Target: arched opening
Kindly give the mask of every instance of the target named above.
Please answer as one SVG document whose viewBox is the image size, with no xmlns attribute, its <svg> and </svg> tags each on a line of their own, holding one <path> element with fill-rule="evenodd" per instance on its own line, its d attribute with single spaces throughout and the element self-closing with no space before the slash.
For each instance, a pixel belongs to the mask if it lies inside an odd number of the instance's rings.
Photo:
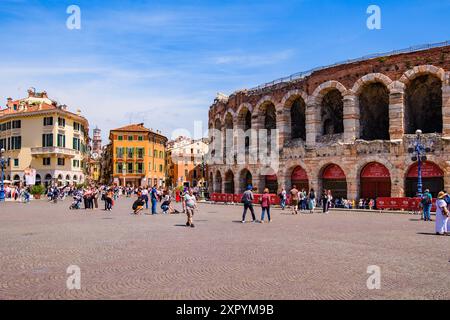
<svg viewBox="0 0 450 320">
<path fill-rule="evenodd" d="M 435 197 L 437 196 L 439 192 L 444 190 L 444 173 L 442 169 L 437 165 L 431 162 L 423 162 L 422 165 L 422 175 L 423 191 L 429 189 L 431 194 Z M 414 163 L 408 171 L 406 179 L 406 184 L 405 188 L 407 197 L 416 197 L 418 190 L 418 163 Z"/>
<path fill-rule="evenodd" d="M 223 154 L 224 162 L 227 158 L 227 153 L 228 153 L 232 151 L 233 139 L 233 128 L 234 128 L 232 115 L 228 113 L 225 120 L 225 132 L 224 139 Z M 228 148 L 228 143 L 230 146 L 229 151 Z"/>
<path fill-rule="evenodd" d="M 345 174 L 343 170 L 338 165 L 332 164 L 327 166 L 323 172 L 322 177 L 322 185 L 323 189 L 327 190 L 331 190 L 334 199 L 343 198 L 345 199 L 347 196 L 347 183 Z"/>
<path fill-rule="evenodd" d="M 342 95 L 340 91 L 336 89 L 333 89 L 326 94 L 322 99 L 321 108 L 322 130 L 322 135 L 329 135 L 340 134 L 344 132 L 343 113 L 343 99 Z"/>
<path fill-rule="evenodd" d="M 20 176 L 18 175 L 14 175 L 13 179 L 13 183 L 15 186 L 19 186 L 21 181 L 20 178 Z"/>
<path fill-rule="evenodd" d="M 265 176 L 265 188 L 269 189 L 269 193 L 274 194 L 278 194 L 278 179 L 276 174 L 272 175 L 269 175 Z M 263 191 L 262 189 L 261 191 Z"/>
<path fill-rule="evenodd" d="M 48 173 L 45 177 L 45 186 L 48 187 L 52 184 L 52 176 L 49 174 Z"/>
<path fill-rule="evenodd" d="M 60 175 L 58 175 L 57 182 L 58 186 L 62 186 L 63 182 L 63 177 L 60 173 Z"/>
<path fill-rule="evenodd" d="M 70 184 L 70 180 L 71 180 L 69 175 L 66 175 L 65 184 L 68 185 Z"/>
<path fill-rule="evenodd" d="M 361 172 L 360 178 L 361 192 L 361 199 L 375 199 L 379 197 L 391 197 L 391 178 L 389 170 L 385 166 L 377 162 L 373 162 L 366 165 Z"/>
<path fill-rule="evenodd" d="M 35 185 L 41 185 L 42 183 L 41 175 L 40 174 L 36 174 L 36 178 Z"/>
<path fill-rule="evenodd" d="M 389 127 L 389 90 L 384 84 L 377 82 L 375 83 L 367 84 L 361 92 L 359 96 L 360 118 L 360 127 L 361 139 L 369 141 L 378 140 L 390 140 Z"/>
<path fill-rule="evenodd" d="M 423 131 L 423 133 L 442 133 L 443 129 L 442 104 L 442 81 L 434 75 L 428 74 L 417 77 L 408 84 L 405 93 L 405 129 L 407 134 L 414 134 L 419 129 Z"/>
<path fill-rule="evenodd" d="M 276 119 L 276 109 L 273 103 L 269 103 L 265 105 L 264 120 L 264 127 L 267 131 L 267 156 L 271 155 L 272 145 L 272 139 L 275 135 L 273 131 L 277 128 Z"/>
<path fill-rule="evenodd" d="M 215 183 L 214 192 L 217 193 L 222 193 L 222 177 L 220 171 L 218 171 L 216 172 Z"/>
<path fill-rule="evenodd" d="M 291 107 L 291 139 L 302 139 L 304 142 L 306 139 L 306 104 L 302 97 L 298 97 L 293 103 Z"/>
<path fill-rule="evenodd" d="M 228 194 L 234 194 L 235 190 L 234 179 L 234 175 L 232 171 L 230 169 L 225 175 L 225 193 Z"/>
<path fill-rule="evenodd" d="M 246 169 L 245 169 L 241 172 L 240 177 L 240 189 L 241 193 L 245 192 L 249 186 L 253 186 L 253 182 L 252 175 L 250 171 Z"/>
<path fill-rule="evenodd" d="M 306 172 L 302 167 L 298 166 L 293 171 L 291 175 L 291 187 L 296 186 L 298 190 L 305 190 L 305 191 L 309 190 L 309 180 Z"/>
</svg>

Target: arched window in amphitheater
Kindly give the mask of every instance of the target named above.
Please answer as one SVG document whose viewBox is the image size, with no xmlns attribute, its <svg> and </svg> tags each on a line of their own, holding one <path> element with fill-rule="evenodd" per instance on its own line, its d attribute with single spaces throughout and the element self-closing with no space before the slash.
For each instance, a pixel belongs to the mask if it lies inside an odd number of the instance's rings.
<svg viewBox="0 0 450 320">
<path fill-rule="evenodd" d="M 359 96 L 360 116 L 360 133 L 361 139 L 369 141 L 378 140 L 390 140 L 389 127 L 389 90 L 383 83 L 375 82 L 364 86 Z"/>
<path fill-rule="evenodd" d="M 220 171 L 217 171 L 216 174 L 214 186 L 214 192 L 217 193 L 222 193 L 222 177 Z"/>
<path fill-rule="evenodd" d="M 414 79 L 407 85 L 405 93 L 405 124 L 406 134 L 414 134 L 417 129 L 421 130 L 425 133 L 442 133 L 443 128 L 442 109 L 442 80 L 431 74 L 425 74 Z"/>
<path fill-rule="evenodd" d="M 253 184 L 253 179 L 252 175 L 250 171 L 246 169 L 242 170 L 239 177 L 240 185 L 240 192 L 242 193 L 246 191 L 248 186 L 254 185 Z"/>
<path fill-rule="evenodd" d="M 306 140 L 306 104 L 303 98 L 299 97 L 292 103 L 291 110 L 291 135 L 292 139 L 299 139 Z"/>
<path fill-rule="evenodd" d="M 322 99 L 321 107 L 322 133 L 324 136 L 329 135 L 340 134 L 344 132 L 343 115 L 343 99 L 342 95 L 338 89 L 333 89 L 326 94 Z"/>
<path fill-rule="evenodd" d="M 243 130 L 245 134 L 245 154 L 247 155 L 249 154 L 250 142 L 251 137 L 250 131 L 252 127 L 252 115 L 250 111 L 245 107 L 239 112 L 238 117 L 238 129 Z"/>
<path fill-rule="evenodd" d="M 276 135 L 271 131 L 277 129 L 276 120 L 276 109 L 273 103 L 269 103 L 264 106 L 264 127 L 267 131 L 267 154 L 270 155 L 271 153 L 272 142 L 272 138 Z"/>
<path fill-rule="evenodd" d="M 227 154 L 231 152 L 232 152 L 232 148 L 230 147 L 228 151 L 228 143 L 231 147 L 233 144 L 233 119 L 232 115 L 228 113 L 225 120 L 225 130 L 224 139 L 223 154 L 223 158 L 227 160 Z"/>
<path fill-rule="evenodd" d="M 225 193 L 228 194 L 234 194 L 235 190 L 234 179 L 234 175 L 232 171 L 230 169 L 225 175 Z"/>
</svg>

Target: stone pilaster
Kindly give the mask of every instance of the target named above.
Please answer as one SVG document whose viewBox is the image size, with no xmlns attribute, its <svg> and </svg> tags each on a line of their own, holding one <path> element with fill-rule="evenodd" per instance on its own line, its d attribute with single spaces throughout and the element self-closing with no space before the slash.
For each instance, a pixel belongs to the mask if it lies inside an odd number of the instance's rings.
<svg viewBox="0 0 450 320">
<path fill-rule="evenodd" d="M 307 103 L 306 112 L 306 146 L 312 148 L 315 146 L 317 137 L 320 129 L 320 112 L 319 108 L 314 101 L 309 100 Z"/>
<path fill-rule="evenodd" d="M 357 98 L 355 95 L 352 94 L 344 96 L 343 101 L 344 106 L 343 107 L 344 134 L 344 143 L 351 143 L 355 141 L 360 136 L 359 131 L 359 122 L 360 116 Z"/>
<path fill-rule="evenodd" d="M 281 149 L 284 146 L 285 142 L 289 141 L 291 138 L 291 127 L 290 114 L 289 110 L 285 109 L 286 108 L 279 107 L 279 111 L 277 113 L 277 129 L 279 133 L 279 145 Z"/>
<path fill-rule="evenodd" d="M 352 177 L 348 176 L 347 179 L 347 199 L 350 200 L 354 200 L 359 199 L 359 181 L 358 177 Z"/>
<path fill-rule="evenodd" d="M 391 141 L 396 140 L 402 140 L 405 131 L 404 116 L 405 109 L 404 90 L 404 84 L 399 82 L 394 82 L 390 87 L 389 105 L 389 109 L 390 129 L 389 127 L 390 137 Z"/>
<path fill-rule="evenodd" d="M 442 91 L 442 97 L 443 101 L 442 103 L 443 123 L 443 133 L 444 137 L 450 137 L 450 85 L 448 84 L 448 80 L 443 84 Z"/>
</svg>

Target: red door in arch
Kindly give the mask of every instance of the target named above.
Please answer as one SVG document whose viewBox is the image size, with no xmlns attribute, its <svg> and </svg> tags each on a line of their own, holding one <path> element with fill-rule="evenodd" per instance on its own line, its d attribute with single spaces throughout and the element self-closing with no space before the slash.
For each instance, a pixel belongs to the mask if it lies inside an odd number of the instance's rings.
<svg viewBox="0 0 450 320">
<path fill-rule="evenodd" d="M 308 177 L 306 172 L 301 166 L 295 168 L 291 176 L 291 187 L 296 186 L 298 190 L 302 190 L 309 191 L 309 182 Z"/>
<path fill-rule="evenodd" d="M 324 171 L 322 177 L 322 183 L 323 189 L 327 190 L 331 190 L 334 199 L 343 198 L 347 198 L 347 186 L 346 177 L 344 171 L 338 165 L 332 164 L 327 167 Z"/>
<path fill-rule="evenodd" d="M 391 179 L 389 170 L 383 165 L 375 162 L 369 164 L 365 166 L 361 173 L 360 179 L 361 189 L 361 198 L 368 199 L 375 199 L 379 197 L 391 197 Z"/>
<path fill-rule="evenodd" d="M 431 162 L 423 162 L 422 165 L 423 191 L 429 189 L 434 198 L 436 197 L 440 191 L 444 190 L 444 173 L 442 169 L 437 165 Z M 418 163 L 414 163 L 410 168 L 408 172 L 405 185 L 406 193 L 406 197 L 415 197 L 417 193 L 418 187 L 417 185 L 418 181 Z"/>
</svg>

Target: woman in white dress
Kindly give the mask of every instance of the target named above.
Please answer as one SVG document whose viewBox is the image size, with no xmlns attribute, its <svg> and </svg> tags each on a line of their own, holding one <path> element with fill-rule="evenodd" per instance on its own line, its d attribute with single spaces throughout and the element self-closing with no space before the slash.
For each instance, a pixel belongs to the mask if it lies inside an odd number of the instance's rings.
<svg viewBox="0 0 450 320">
<path fill-rule="evenodd" d="M 438 196 L 438 198 L 436 202 L 436 234 L 439 235 L 447 235 L 448 231 L 447 227 L 449 218 L 449 211 L 447 208 L 447 204 L 445 200 L 444 200 L 446 195 L 444 192 L 440 192 Z"/>
</svg>

